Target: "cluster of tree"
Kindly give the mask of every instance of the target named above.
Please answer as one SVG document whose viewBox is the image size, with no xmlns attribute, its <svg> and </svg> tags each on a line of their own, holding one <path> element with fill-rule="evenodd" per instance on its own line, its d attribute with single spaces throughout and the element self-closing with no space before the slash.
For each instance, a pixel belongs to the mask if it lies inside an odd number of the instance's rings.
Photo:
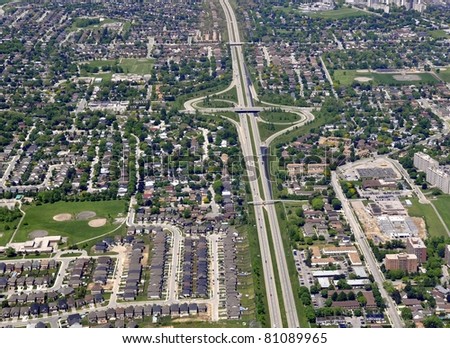
<svg viewBox="0 0 450 348">
<path fill-rule="evenodd" d="M 5 207 L 0 207 L 0 222 L 7 223 L 9 223 L 21 218 L 22 215 L 19 209 L 16 208 L 12 209 L 11 210 Z"/>
</svg>

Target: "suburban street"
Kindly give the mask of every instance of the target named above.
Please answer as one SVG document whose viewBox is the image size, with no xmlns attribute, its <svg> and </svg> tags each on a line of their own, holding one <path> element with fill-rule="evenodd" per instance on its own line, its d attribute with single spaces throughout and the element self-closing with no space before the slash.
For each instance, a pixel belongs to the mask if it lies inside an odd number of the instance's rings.
<svg viewBox="0 0 450 348">
<path fill-rule="evenodd" d="M 392 298 L 387 293 L 383 286 L 384 277 L 373 254 L 363 231 L 352 209 L 348 200 L 345 196 L 339 183 L 337 173 L 332 171 L 332 185 L 337 197 L 342 203 L 342 208 L 355 236 L 355 239 L 363 254 L 368 268 L 373 276 L 382 296 L 387 302 L 387 312 L 394 328 L 400 328 L 404 326 L 398 313 L 397 308 Z"/>
</svg>

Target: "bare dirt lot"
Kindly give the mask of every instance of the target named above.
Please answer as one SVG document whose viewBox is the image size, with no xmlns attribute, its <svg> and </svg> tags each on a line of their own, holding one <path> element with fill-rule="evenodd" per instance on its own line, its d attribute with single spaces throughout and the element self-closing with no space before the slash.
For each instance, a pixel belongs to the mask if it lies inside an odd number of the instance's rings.
<svg viewBox="0 0 450 348">
<path fill-rule="evenodd" d="M 67 221 L 68 221 L 72 219 L 72 215 L 67 213 L 63 213 L 65 214 L 60 214 L 53 216 L 53 220 L 60 222 Z"/>
<path fill-rule="evenodd" d="M 380 230 L 377 223 L 376 219 L 368 213 L 364 205 L 361 201 L 355 201 L 351 203 L 356 215 L 358 218 L 368 239 L 377 240 L 381 240 L 385 241 L 387 239 Z"/>
<path fill-rule="evenodd" d="M 419 237 L 424 240 L 425 239 L 427 238 L 427 234 L 426 225 L 424 219 L 419 217 L 411 217 L 411 218 L 419 230 Z"/>
<path fill-rule="evenodd" d="M 360 82 L 368 82 L 374 79 L 367 77 L 357 77 L 353 80 Z"/>
<path fill-rule="evenodd" d="M 32 239 L 42 237 L 44 237 L 48 235 L 48 231 L 44 230 L 34 230 L 29 234 L 29 238 Z"/>
<path fill-rule="evenodd" d="M 411 74 L 408 74 L 404 75 L 393 75 L 393 78 L 398 81 L 421 81 L 421 77 L 417 75 Z"/>
<path fill-rule="evenodd" d="M 78 213 L 76 217 L 77 220 L 88 220 L 96 216 L 96 213 L 92 211 L 83 211 L 79 213 Z"/>
<path fill-rule="evenodd" d="M 88 225 L 91 227 L 101 227 L 105 225 L 107 220 L 104 218 L 99 218 L 101 219 L 96 219 L 89 221 Z"/>
</svg>

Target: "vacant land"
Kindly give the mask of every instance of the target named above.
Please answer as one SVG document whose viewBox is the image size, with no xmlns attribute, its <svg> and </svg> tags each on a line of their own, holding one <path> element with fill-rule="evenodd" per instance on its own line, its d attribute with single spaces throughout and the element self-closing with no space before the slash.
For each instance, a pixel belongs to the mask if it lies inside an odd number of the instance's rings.
<svg viewBox="0 0 450 348">
<path fill-rule="evenodd" d="M 126 206 L 126 202 L 121 200 L 115 201 L 87 202 L 61 202 L 36 206 L 31 206 L 23 208 L 26 213 L 26 216 L 15 237 L 15 241 L 26 241 L 30 232 L 37 230 L 43 230 L 48 231 L 49 235 L 60 235 L 68 238 L 68 244 L 74 244 L 78 242 L 110 231 L 118 226 L 114 219 L 123 215 Z M 106 219 L 106 223 L 100 227 L 90 227 L 87 220 L 80 220 L 72 219 L 68 221 L 54 221 L 53 216 L 61 214 L 69 214 L 73 217 L 84 211 L 92 211 L 96 213 L 96 217 Z"/>
<path fill-rule="evenodd" d="M 308 15 L 314 18 L 320 18 L 336 20 L 353 17 L 367 16 L 371 15 L 368 13 L 355 8 L 349 8 L 345 7 L 347 8 L 343 8 L 335 10 L 324 11 L 307 13 L 307 15 Z"/>
<path fill-rule="evenodd" d="M 333 81 L 345 87 L 352 85 L 353 82 L 367 83 L 371 83 L 375 85 L 393 85 L 391 86 L 400 85 L 423 84 L 436 84 L 438 81 L 432 74 L 428 73 L 401 74 L 399 73 L 383 73 L 369 72 L 354 70 L 335 70 L 333 76 Z"/>
<path fill-rule="evenodd" d="M 420 204 L 417 198 L 410 199 L 413 204 L 412 207 L 408 207 L 408 212 L 410 216 L 419 217 L 424 218 L 426 224 L 427 230 L 430 236 L 447 236 L 446 232 L 431 205 L 427 204 Z"/>
<path fill-rule="evenodd" d="M 300 116 L 294 113 L 279 111 L 263 111 L 258 114 L 261 119 L 268 122 L 279 123 L 292 123 L 300 120 Z"/>
</svg>

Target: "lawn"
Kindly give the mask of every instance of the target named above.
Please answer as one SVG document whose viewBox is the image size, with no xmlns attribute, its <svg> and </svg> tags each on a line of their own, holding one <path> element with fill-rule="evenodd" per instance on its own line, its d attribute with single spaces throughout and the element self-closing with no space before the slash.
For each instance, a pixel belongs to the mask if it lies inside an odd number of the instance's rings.
<svg viewBox="0 0 450 348">
<path fill-rule="evenodd" d="M 449 38 L 450 36 L 446 31 L 442 30 L 433 30 L 428 32 L 433 39 L 442 39 Z"/>
<path fill-rule="evenodd" d="M 152 59 L 136 59 L 130 58 L 128 59 L 121 59 L 119 65 L 124 71 L 124 73 L 143 75 L 146 74 L 151 74 L 151 73 L 153 66 L 154 60 Z"/>
<path fill-rule="evenodd" d="M 450 83 L 450 66 L 446 68 L 441 68 L 438 74 L 439 77 L 444 81 L 448 83 Z"/>
<path fill-rule="evenodd" d="M 104 66 L 107 70 L 107 74 L 112 66 L 118 66 L 123 69 L 123 73 L 130 74 L 137 74 L 139 75 L 150 74 L 152 70 L 154 61 L 153 59 L 143 59 L 125 58 L 120 59 L 112 60 L 96 60 L 82 63 L 82 65 L 87 65 L 91 68 L 97 68 L 102 71 Z M 82 68 L 82 74 L 85 73 L 84 75 L 96 77 L 101 74 L 93 73 L 92 74 L 86 73 Z"/>
<path fill-rule="evenodd" d="M 6 222 L 0 221 L 0 246 L 4 246 L 9 242 L 11 237 L 14 232 L 14 231 L 20 220 L 20 218 L 18 218 L 12 221 L 8 222 Z"/>
<path fill-rule="evenodd" d="M 427 230 L 430 236 L 447 236 L 446 232 L 436 214 L 431 205 L 427 204 L 420 204 L 417 198 L 410 199 L 413 204 L 411 207 L 408 207 L 408 212 L 410 216 L 417 217 L 421 217 L 425 219 Z"/>
<path fill-rule="evenodd" d="M 270 136 L 273 134 L 278 132 L 284 129 L 289 127 L 291 125 L 287 124 L 286 125 L 280 124 L 258 122 L 258 126 L 261 140 L 264 141 Z"/>
<path fill-rule="evenodd" d="M 27 213 L 16 235 L 14 240 L 19 242 L 28 240 L 28 235 L 35 230 L 43 230 L 48 231 L 49 235 L 60 235 L 64 237 L 68 237 L 68 245 L 73 244 L 108 232 L 120 226 L 113 220 L 121 215 L 123 217 L 127 207 L 127 202 L 123 200 L 118 200 L 114 201 L 82 202 L 59 202 L 51 204 L 27 206 L 23 206 L 23 210 Z M 74 216 L 83 211 L 93 211 L 97 214 L 94 219 L 101 218 L 106 218 L 107 222 L 104 226 L 95 228 L 88 225 L 88 220 L 76 220 Z M 52 218 L 58 214 L 66 214 L 64 213 L 72 214 L 72 219 L 68 221 L 56 221 Z"/>
<path fill-rule="evenodd" d="M 351 8 L 345 7 L 343 8 L 334 10 L 315 12 L 307 13 L 308 16 L 315 18 L 319 18 L 337 20 L 347 18 L 365 16 L 369 16 L 370 14 L 368 13 L 355 8 Z"/>
<path fill-rule="evenodd" d="M 416 75 L 420 77 L 420 80 L 417 81 L 413 80 L 407 81 L 409 80 L 397 80 L 393 77 L 396 75 L 402 75 L 399 73 L 387 73 L 365 72 L 360 72 L 356 70 L 335 70 L 333 74 L 333 81 L 343 86 L 350 86 L 353 82 L 366 83 L 370 82 L 375 85 L 384 85 L 397 86 L 397 85 L 430 84 L 431 85 L 437 83 L 438 81 L 432 74 L 428 73 L 415 73 L 410 75 Z M 372 79 L 369 81 L 355 81 L 355 78 L 367 78 Z"/>
<path fill-rule="evenodd" d="M 263 111 L 258 114 L 259 117 L 263 120 L 268 122 L 279 123 L 292 123 L 300 120 L 300 116 L 294 113 L 289 112 L 277 111 Z"/>
<path fill-rule="evenodd" d="M 450 227 L 450 196 L 448 195 L 442 195 L 437 197 L 437 199 L 432 201 L 442 218 L 447 226 L 448 227 Z"/>
<path fill-rule="evenodd" d="M 197 104 L 197 106 L 205 108 L 230 108 L 234 107 L 234 104 L 232 102 L 224 100 L 212 99 L 207 99 L 209 100 L 204 99 L 204 100 Z"/>
</svg>

